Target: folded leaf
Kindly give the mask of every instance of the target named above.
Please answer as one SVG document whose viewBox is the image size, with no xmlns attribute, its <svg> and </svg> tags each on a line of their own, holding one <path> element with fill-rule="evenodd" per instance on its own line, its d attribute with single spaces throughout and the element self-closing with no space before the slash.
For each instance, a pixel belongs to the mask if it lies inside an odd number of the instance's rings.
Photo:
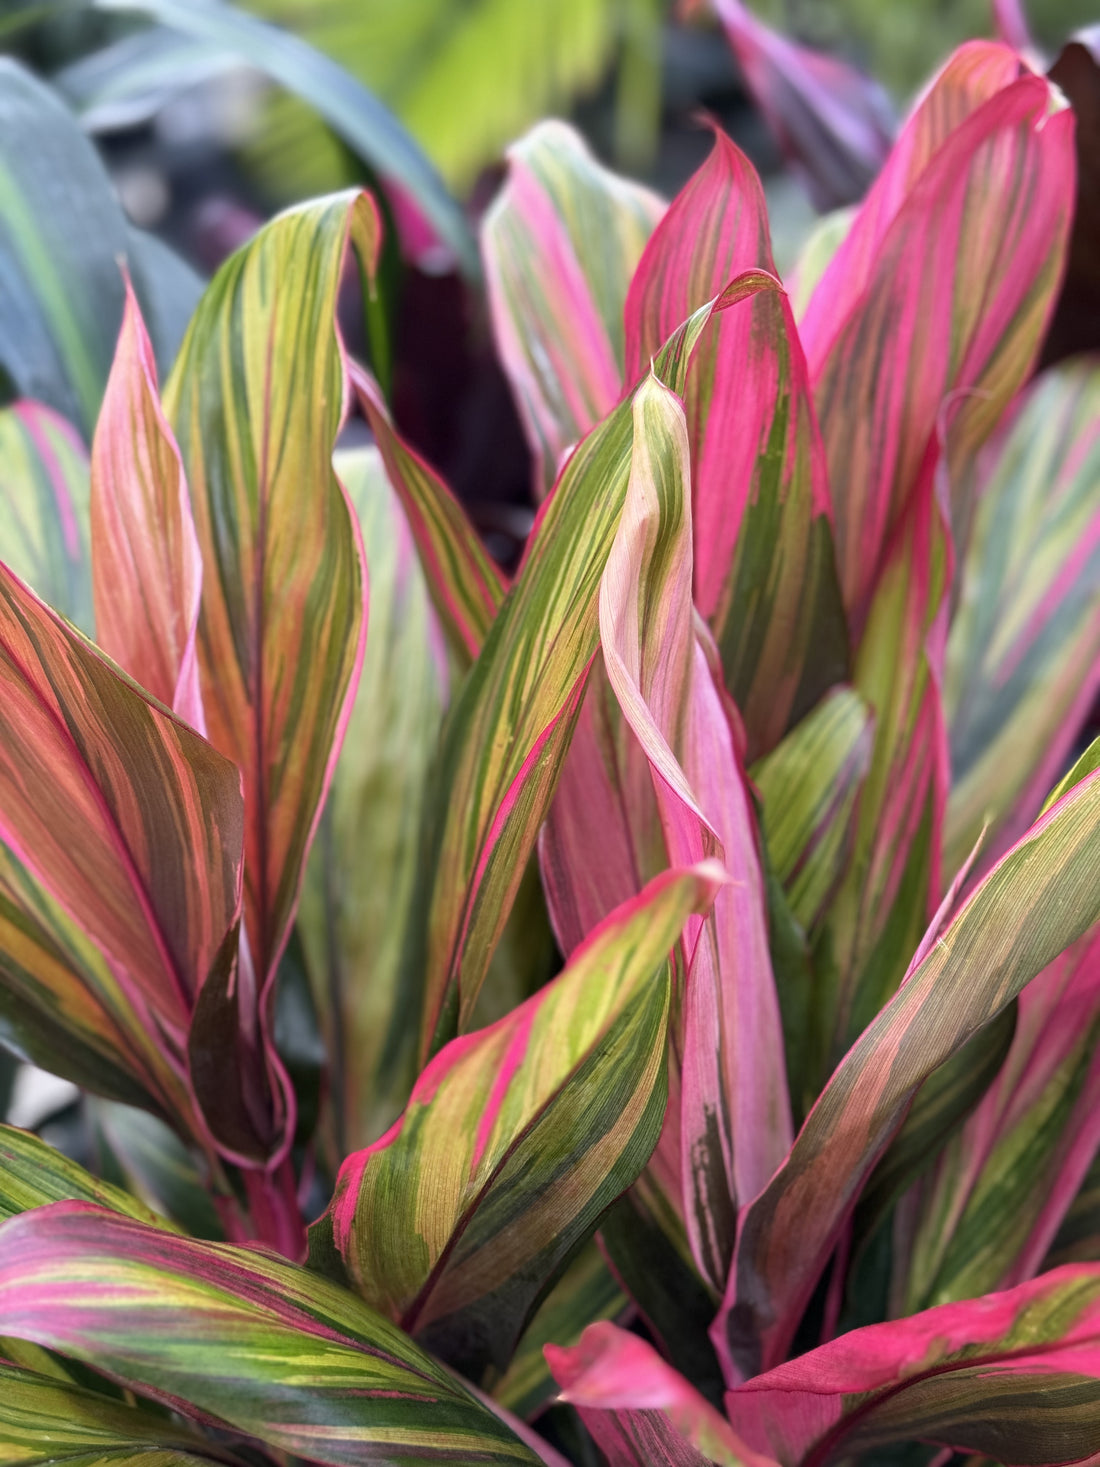
<svg viewBox="0 0 1100 1467">
<path fill-rule="evenodd" d="M 575 1406 L 612 1467 L 701 1467 L 710 1462 L 726 1467 L 775 1467 L 773 1462 L 745 1445 L 716 1410 L 642 1339 L 607 1322 L 589 1326 L 578 1345 L 568 1349 L 548 1344 L 545 1354 L 566 1402 Z"/>
<path fill-rule="evenodd" d="M 235 1459 L 222 1447 L 198 1435 L 188 1427 L 82 1387 L 0 1362 L 0 1458 L 6 1463 L 29 1467 L 63 1462 L 73 1467 L 106 1467 L 110 1464 L 129 1464 L 133 1467 L 200 1467 L 209 1463 L 232 1463 Z"/>
<path fill-rule="evenodd" d="M 421 1054 L 429 1054 L 469 1021 L 484 976 L 554 791 L 597 644 L 597 594 L 626 494 L 633 438 L 632 408 L 627 398 L 587 437 L 567 463 L 553 493 L 537 519 L 513 587 L 495 619 L 483 649 L 450 714 L 441 752 L 438 782 L 441 816 L 427 851 L 421 897 L 426 912 L 407 954 L 408 971 L 426 983 Z M 655 361 L 655 374 L 674 390 L 682 390 L 688 359 L 712 313 L 775 283 L 756 272 L 744 275 L 680 326 Z"/>
<path fill-rule="evenodd" d="M 508 374 L 536 464 L 536 496 L 542 498 L 554 483 L 566 451 L 612 410 L 621 393 L 623 350 L 622 312 L 627 288 L 646 241 L 665 208 L 657 196 L 600 168 L 577 132 L 558 121 L 542 122 L 510 149 L 507 184 L 484 218 L 481 237 L 497 351 Z M 676 318 L 657 344 L 732 277 L 733 270 Z"/>
<path fill-rule="evenodd" d="M 246 813 L 245 913 L 249 946 L 261 988 L 268 983 L 288 935 L 310 842 L 347 720 L 363 648 L 365 583 L 358 540 L 349 505 L 333 474 L 331 457 L 343 407 L 342 349 L 334 325 L 336 293 L 349 238 L 370 271 L 379 241 L 377 213 L 367 196 L 346 193 L 281 214 L 222 267 L 199 307 L 166 388 L 165 409 L 177 435 L 190 487 L 205 573 L 197 648 L 209 738 L 243 771 Z"/>
<path fill-rule="evenodd" d="M 1100 1267 L 1080 1265 L 1063 1268 L 1007 1292 L 942 1306 L 911 1317 L 858 1329 L 736 1388 L 725 1399 L 732 1426 L 756 1449 L 774 1453 L 782 1467 L 823 1467 L 896 1442 L 923 1440 L 964 1451 L 985 1452 L 1007 1467 L 1080 1462 L 1100 1451 Z"/>
<path fill-rule="evenodd" d="M 987 859 L 1006 847 L 1026 826 L 1070 753 L 1100 685 L 1100 368 L 1080 361 L 1047 371 L 1026 392 L 1018 415 L 983 455 L 974 495 L 977 508 L 961 575 L 958 609 L 948 638 L 944 695 L 950 733 L 953 784 L 947 810 L 943 857 L 945 873 L 956 869 L 985 826 L 992 827 L 992 847 L 986 846 Z"/>
<path fill-rule="evenodd" d="M 1018 64 L 1007 48 L 991 47 L 989 61 L 972 69 L 994 93 L 972 111 L 974 97 L 948 67 L 927 95 L 899 142 L 896 154 L 818 284 L 801 325 L 832 483 L 840 577 L 849 614 L 861 626 L 889 536 L 905 509 L 937 431 L 945 432 L 951 485 L 962 482 L 962 467 L 986 438 L 1031 369 L 1054 299 L 1064 260 L 1073 195 L 1072 114 L 1058 106 L 1047 82 L 1031 74 L 1005 84 L 1003 71 Z M 941 103 L 956 124 L 936 150 Z M 955 504 L 954 518 L 965 523 L 965 505 Z"/>
<path fill-rule="evenodd" d="M 744 81 L 784 153 L 805 184 L 816 209 L 823 211 L 859 200 L 888 154 L 895 125 L 890 102 L 878 83 L 837 58 L 798 45 L 763 24 L 741 0 L 712 0 L 713 7 L 723 24 Z"/>
<path fill-rule="evenodd" d="M 806 367 L 788 303 L 781 290 L 760 291 L 739 310 L 713 319 L 693 358 L 684 399 L 691 443 L 695 529 L 694 593 L 700 610 L 711 622 L 721 653 L 726 682 L 745 720 L 751 758 L 765 752 L 847 667 L 847 631 L 835 574 L 825 460 L 810 395 Z M 625 305 L 627 382 L 636 381 L 670 331 L 742 270 L 757 268 L 774 274 L 763 192 L 752 164 L 718 129 L 711 155 L 675 199 L 645 248 Z"/>
<path fill-rule="evenodd" d="M 1032 981 L 1021 995 L 1015 1038 L 999 1076 L 952 1145 L 941 1154 L 936 1171 L 923 1191 L 914 1225 L 912 1250 L 905 1271 L 909 1310 L 969 1297 L 1024 1281 L 1038 1269 L 1100 1143 L 1100 934 L 1089 933 Z"/>
<path fill-rule="evenodd" d="M 775 1364 L 786 1352 L 797 1322 L 866 1178 L 903 1119 L 911 1099 L 923 1081 L 1098 919 L 1100 901 L 1093 874 L 1100 851 L 1100 775 L 1087 776 L 1046 813 L 986 877 L 882 1012 L 873 1021 L 845 1057 L 802 1128 L 782 1169 L 744 1214 L 729 1291 L 714 1335 L 733 1381 Z"/>
<path fill-rule="evenodd" d="M 668 956 L 689 916 L 711 905 L 721 868 L 704 866 L 656 879 L 639 898 L 616 911 L 575 954 L 561 976 L 491 1028 L 451 1041 L 422 1073 L 403 1116 L 380 1141 L 344 1162 L 329 1215 L 314 1231 L 315 1248 L 329 1235 L 364 1298 L 474 1379 L 491 1363 L 502 1370 L 542 1292 L 614 1199 L 635 1179 L 656 1143 L 665 1106 L 664 1060 L 669 991 Z"/>
<path fill-rule="evenodd" d="M 169 1226 L 128 1192 L 93 1177 L 80 1166 L 32 1134 L 6 1125 L 0 1125 L 0 1219 L 62 1200 L 88 1201 L 152 1225 Z"/>
<path fill-rule="evenodd" d="M 875 720 L 867 701 L 851 687 L 832 690 L 768 755 L 753 766 L 750 772 L 762 798 L 762 828 L 775 874 L 782 885 L 793 916 L 805 930 L 812 931 L 823 914 L 850 858 L 856 805 L 871 760 Z"/>
<path fill-rule="evenodd" d="M 310 855 L 298 919 L 327 1050 L 336 1160 L 374 1138 L 392 1118 L 394 1107 L 381 1118 L 377 1074 L 382 1042 L 400 992 L 397 986 L 402 946 L 410 917 L 421 818 L 447 694 L 447 672 L 437 624 L 430 609 L 426 584 L 403 511 L 385 474 L 377 449 L 339 451 L 334 467 L 357 513 L 370 581 L 371 607 L 363 669 L 317 838 Z"/>
<path fill-rule="evenodd" d="M 418 551 L 432 601 L 453 650 L 464 667 L 477 656 L 505 593 L 504 578 L 486 551 L 459 501 L 428 465 L 396 432 L 375 380 L 355 363 L 348 363 L 350 376 L 383 458 L 390 483 L 399 496 Z"/>
<path fill-rule="evenodd" d="M 180 453 L 159 401 L 155 360 L 132 286 L 127 278 L 123 323 L 93 442 L 91 476 L 91 529 L 97 641 L 139 683 L 198 730 L 205 733 L 195 642 L 202 578 L 202 565 Z"/>
<path fill-rule="evenodd" d="M 185 1240 L 86 1204 L 62 1202 L 0 1223 L 0 1315 L 5 1331 L 82 1360 L 192 1419 L 222 1424 L 296 1457 L 336 1467 L 361 1467 L 382 1461 L 413 1464 L 433 1460 L 534 1463 L 537 1459 L 511 1432 L 390 1322 L 318 1275 L 256 1251 Z"/>
<path fill-rule="evenodd" d="M 0 502 L 5 510 L 0 521 L 0 559 L 32 587 L 41 598 L 90 635 L 93 629 L 88 530 L 89 468 L 86 450 L 70 424 L 43 404 L 25 400 L 0 410 Z"/>
</svg>

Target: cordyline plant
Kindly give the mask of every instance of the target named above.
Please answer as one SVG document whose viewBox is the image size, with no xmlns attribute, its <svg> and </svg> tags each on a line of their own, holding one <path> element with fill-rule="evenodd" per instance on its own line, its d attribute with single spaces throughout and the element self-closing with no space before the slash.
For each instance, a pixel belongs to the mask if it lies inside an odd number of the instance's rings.
<svg viewBox="0 0 1100 1467">
<path fill-rule="evenodd" d="M 102 1177 L 12 1127 L 0 1132 L 0 1462 L 173 1464 L 587 1462 L 745 1466 L 929 1460 L 942 1447 L 1019 1465 L 1082 1462 L 1100 1452 L 1100 997 L 1100 750 L 1091 747 L 1063 778 L 1100 681 L 1100 369 L 1080 360 L 1029 380 L 1063 272 L 1074 188 L 1073 117 L 1054 88 L 1002 43 L 972 43 L 953 56 L 919 102 L 861 207 L 811 244 L 788 294 L 775 277 L 760 182 L 725 136 L 672 205 L 602 171 L 563 124 L 544 124 L 518 145 L 482 236 L 494 330 L 535 454 L 539 515 L 510 584 L 481 549 L 456 499 L 396 432 L 377 384 L 343 351 L 333 312 L 348 250 L 371 278 L 380 232 L 369 196 L 330 197 L 281 215 L 224 266 L 203 297 L 163 390 L 133 293 L 89 450 L 51 409 L 21 400 L 0 416 L 5 504 L 0 595 L 0 1004 L 9 1044 L 86 1089 Z M 332 453 L 354 399 L 378 446 Z M 543 903 L 566 963 L 552 979 Z"/>
</svg>

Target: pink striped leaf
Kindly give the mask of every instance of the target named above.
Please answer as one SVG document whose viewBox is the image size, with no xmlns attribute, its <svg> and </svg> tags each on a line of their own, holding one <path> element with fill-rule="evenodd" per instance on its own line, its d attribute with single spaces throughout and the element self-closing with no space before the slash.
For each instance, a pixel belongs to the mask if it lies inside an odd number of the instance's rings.
<svg viewBox="0 0 1100 1467">
<path fill-rule="evenodd" d="M 146 689 L 202 733 L 205 729 L 195 644 L 202 580 L 202 565 L 180 453 L 159 401 L 155 358 L 128 276 L 123 322 L 93 441 L 91 473 L 91 541 L 97 640 L 103 648 Z"/>
<path fill-rule="evenodd" d="M 909 1317 L 856 1330 L 732 1389 L 725 1400 L 733 1428 L 758 1450 L 772 1452 L 782 1467 L 825 1467 L 898 1442 L 920 1441 L 987 1454 L 1006 1467 L 1039 1467 L 1085 1461 L 1100 1450 L 1100 1266 L 1079 1265 L 1062 1268 L 1006 1292 L 942 1306 Z"/>
<path fill-rule="evenodd" d="M 910 1247 L 895 1286 L 904 1283 L 906 1312 L 1007 1287 L 1030 1278 L 1040 1266 L 1100 1144 L 1100 933 L 1093 929 L 1045 969 L 1021 994 L 1014 1041 L 999 1075 L 964 1128 L 943 1151 L 933 1174 L 919 1191 Z"/>
<path fill-rule="evenodd" d="M 986 857 L 995 856 L 1025 829 L 1072 749 L 1100 686 L 1100 368 L 1086 360 L 1049 370 L 1026 390 L 1017 416 L 981 456 L 974 497 L 977 506 L 961 576 L 959 603 L 947 643 L 944 695 L 950 736 L 952 787 L 947 809 L 943 861 L 945 874 L 957 868 L 986 825 L 992 829 Z"/>
<path fill-rule="evenodd" d="M 561 1390 L 561 1399 L 577 1409 L 611 1467 L 706 1467 L 710 1462 L 725 1467 L 775 1467 L 774 1460 L 745 1446 L 724 1418 L 644 1340 L 607 1322 L 590 1325 L 574 1348 L 547 1345 L 545 1354 Z"/>
<path fill-rule="evenodd" d="M 634 446 L 626 502 L 600 587 L 600 627 L 605 667 L 621 710 L 649 764 L 669 863 L 678 869 L 715 853 L 732 876 L 706 921 L 688 923 L 684 943 L 685 992 L 682 1012 L 680 1138 L 685 1217 L 696 1263 L 716 1291 L 722 1290 L 732 1253 L 737 1204 L 761 1191 L 790 1145 L 791 1132 L 781 1025 L 768 948 L 766 910 L 754 819 L 733 731 L 695 622 L 692 600 L 692 526 L 688 432 L 682 403 L 651 376 L 634 396 Z M 575 878 L 601 859 L 598 846 Z"/>
<path fill-rule="evenodd" d="M 838 58 L 800 46 L 763 24 L 742 0 L 710 0 L 721 21 L 747 87 L 785 155 L 803 181 L 817 210 L 826 210 L 859 200 L 886 158 L 895 128 L 891 104 L 878 83 Z"/>
<path fill-rule="evenodd" d="M 577 132 L 559 121 L 542 122 L 510 149 L 507 183 L 482 223 L 482 247 L 498 354 L 509 377 L 536 465 L 535 492 L 539 499 L 553 486 L 566 451 L 612 410 L 620 396 L 623 374 L 623 307 L 628 285 L 644 246 L 665 207 L 655 195 L 600 168 Z M 690 314 L 689 308 L 673 321 L 671 330 Z"/>
<path fill-rule="evenodd" d="M 1100 1262 L 1100 1157 L 1094 1157 L 1085 1177 L 1064 1218 L 1043 1264 L 1046 1270 L 1070 1262 Z"/>
<path fill-rule="evenodd" d="M 294 914 L 306 855 L 341 742 L 362 655 L 365 630 L 365 580 L 354 518 L 332 470 L 331 453 L 342 418 L 344 395 L 343 353 L 334 322 L 336 294 L 349 240 L 372 271 L 378 242 L 378 216 L 368 195 L 349 193 L 295 208 L 277 217 L 222 267 L 197 310 L 165 391 L 166 414 L 176 433 L 192 492 L 195 522 L 205 570 L 198 639 L 200 678 L 210 739 L 243 771 L 246 814 L 245 918 L 249 948 L 261 989 L 270 983 Z"/>
<path fill-rule="evenodd" d="M 0 558 L 45 601 L 90 635 L 93 626 L 88 533 L 89 457 L 77 433 L 65 419 L 44 404 L 23 399 L 0 410 L 0 498 L 4 511 L 0 524 Z"/>
<path fill-rule="evenodd" d="M 991 871 L 844 1058 L 802 1128 L 782 1169 L 744 1214 L 725 1304 L 715 1327 L 716 1344 L 725 1357 L 731 1383 L 783 1359 L 799 1319 L 865 1181 L 902 1121 L 919 1085 L 1100 917 L 1100 896 L 1093 876 L 1100 851 L 1100 775 L 1093 773 L 1072 788 Z"/>
<path fill-rule="evenodd" d="M 183 1065 L 193 1006 L 239 913 L 243 816 L 239 772 L 207 743 L 142 693 L 4 568 L 0 568 L 0 836 L 7 850 L 0 878 L 15 942 L 4 970 L 4 985 L 18 1003 L 46 1007 L 46 993 L 54 995 L 63 1028 L 100 1034 L 109 1051 L 120 1029 L 141 1059 L 162 1056 L 153 1074 L 174 1099 L 168 1111 L 188 1121 Z M 75 964 L 67 958 L 74 925 L 78 930 Z M 114 1023 L 98 1023 L 104 1009 Z"/>
<path fill-rule="evenodd" d="M 421 1054 L 428 1055 L 468 1022 L 551 799 L 571 739 L 590 666 L 598 647 L 597 592 L 626 497 L 635 428 L 628 397 L 589 435 L 570 458 L 536 522 L 515 581 L 449 717 L 441 754 L 441 815 L 424 867 L 422 898 L 426 911 L 408 958 L 409 971 L 425 977 Z M 689 358 L 712 312 L 732 307 L 775 281 L 759 272 L 747 272 L 679 327 L 654 362 L 656 375 L 675 391 L 682 389 Z"/>
<path fill-rule="evenodd" d="M 708 908 L 724 878 L 720 867 L 712 863 L 660 877 L 598 927 L 557 979 L 492 1027 L 454 1040 L 437 1054 L 417 1081 L 405 1113 L 383 1138 L 343 1163 L 330 1212 L 313 1230 L 312 1246 L 322 1251 L 330 1238 L 362 1296 L 442 1357 L 476 1380 L 490 1363 L 503 1370 L 542 1291 L 614 1199 L 635 1179 L 656 1143 L 665 1106 L 665 1046 L 670 991 L 668 957 L 687 920 Z"/>
<path fill-rule="evenodd" d="M 100 1371 L 202 1425 L 232 1429 L 291 1456 L 334 1467 L 365 1467 L 382 1461 L 412 1465 L 430 1457 L 441 1462 L 535 1463 L 539 1460 L 502 1422 L 396 1327 L 340 1286 L 267 1253 L 185 1239 L 82 1202 L 62 1202 L 0 1222 L 0 1319 L 6 1332 L 92 1364 Z"/>
<path fill-rule="evenodd" d="M 684 396 L 691 444 L 695 527 L 694 587 L 698 608 L 710 621 L 721 652 L 727 685 L 745 719 L 751 758 L 766 752 L 830 684 L 844 677 L 848 665 L 847 631 L 835 573 L 825 461 L 802 352 L 786 297 L 781 291 L 760 291 L 743 309 L 714 318 L 694 357 Z M 774 274 L 763 192 L 752 164 L 717 128 L 711 156 L 678 195 L 644 251 L 626 301 L 626 380 L 636 381 L 671 330 L 740 271 L 756 267 Z"/>
<path fill-rule="evenodd" d="M 418 551 L 434 606 L 459 666 L 465 667 L 477 656 L 505 594 L 505 578 L 485 550 L 463 507 L 435 471 L 397 434 L 376 381 L 359 364 L 349 362 L 349 371 L 361 408 L 372 429 L 390 481 L 399 496 Z"/>
<path fill-rule="evenodd" d="M 1032 74 L 1010 82 L 1005 73 L 1018 65 L 1013 52 L 989 44 L 984 51 L 959 53 L 924 99 L 903 135 L 894 156 L 819 282 L 801 325 L 833 489 L 840 577 L 849 613 L 860 627 L 893 529 L 900 520 L 938 432 L 944 432 L 953 485 L 1029 374 L 1053 304 L 1065 258 L 1074 187 L 1073 118 L 1046 81 Z M 954 519 L 965 524 L 965 505 L 954 506 Z"/>
</svg>

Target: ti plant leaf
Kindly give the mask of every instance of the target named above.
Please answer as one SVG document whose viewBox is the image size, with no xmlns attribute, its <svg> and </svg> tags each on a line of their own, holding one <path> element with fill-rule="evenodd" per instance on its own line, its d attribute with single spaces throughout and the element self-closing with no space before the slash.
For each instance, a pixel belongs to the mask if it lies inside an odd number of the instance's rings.
<svg viewBox="0 0 1100 1467">
<path fill-rule="evenodd" d="M 0 1218 L 5 1218 L 62 1200 L 73 1200 L 93 1203 L 148 1224 L 166 1227 L 165 1221 L 124 1190 L 94 1178 L 82 1168 L 31 1133 L 0 1124 Z"/>
</svg>

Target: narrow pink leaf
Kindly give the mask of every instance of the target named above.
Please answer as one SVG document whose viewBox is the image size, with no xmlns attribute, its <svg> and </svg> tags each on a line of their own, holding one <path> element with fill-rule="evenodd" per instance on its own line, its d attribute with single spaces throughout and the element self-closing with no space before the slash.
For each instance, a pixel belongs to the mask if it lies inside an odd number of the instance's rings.
<svg viewBox="0 0 1100 1467">
<path fill-rule="evenodd" d="M 1022 0 L 992 0 L 992 10 L 997 33 L 1001 40 L 1022 54 L 1028 54 L 1032 49 L 1033 45 Z"/>
<path fill-rule="evenodd" d="M 93 442 L 91 474 L 91 522 L 93 586 L 98 642 L 143 686 L 201 732 L 205 731 L 196 652 L 196 634 L 202 583 L 202 564 L 180 452 L 159 401 L 155 358 L 129 277 L 120 335 Z"/>
<path fill-rule="evenodd" d="M 562 1390 L 561 1399 L 576 1408 L 612 1467 L 703 1467 L 706 1462 L 729 1467 L 774 1467 L 774 1462 L 746 1446 L 717 1411 L 645 1341 L 607 1321 L 588 1326 L 577 1345 L 569 1349 L 550 1344 L 543 1348 L 552 1372 Z"/>
</svg>

